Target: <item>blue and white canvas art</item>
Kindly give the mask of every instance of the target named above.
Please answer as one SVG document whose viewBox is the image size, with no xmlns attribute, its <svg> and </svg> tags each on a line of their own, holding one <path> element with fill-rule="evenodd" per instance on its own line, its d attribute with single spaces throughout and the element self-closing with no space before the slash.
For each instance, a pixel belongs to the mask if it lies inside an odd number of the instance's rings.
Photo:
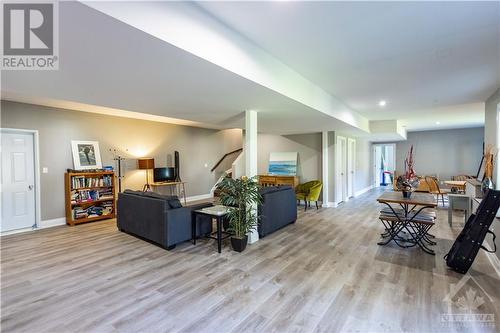
<svg viewBox="0 0 500 333">
<path fill-rule="evenodd" d="M 297 152 L 274 152 L 270 153 L 268 173 L 274 175 L 286 175 L 295 176 L 297 173 Z"/>
</svg>

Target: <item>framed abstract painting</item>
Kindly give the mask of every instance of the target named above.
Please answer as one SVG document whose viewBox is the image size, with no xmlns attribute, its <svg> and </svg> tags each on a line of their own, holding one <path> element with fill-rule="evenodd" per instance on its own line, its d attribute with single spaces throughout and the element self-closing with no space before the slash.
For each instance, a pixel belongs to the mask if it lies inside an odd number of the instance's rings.
<svg viewBox="0 0 500 333">
<path fill-rule="evenodd" d="M 272 175 L 284 175 L 295 176 L 297 173 L 297 162 L 298 152 L 271 152 L 270 155 L 269 162 L 268 173 Z"/>
</svg>

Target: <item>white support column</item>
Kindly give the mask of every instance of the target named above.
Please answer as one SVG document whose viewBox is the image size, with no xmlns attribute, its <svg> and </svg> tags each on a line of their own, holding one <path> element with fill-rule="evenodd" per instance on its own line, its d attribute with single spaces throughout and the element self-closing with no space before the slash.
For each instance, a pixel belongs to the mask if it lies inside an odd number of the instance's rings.
<svg viewBox="0 0 500 333">
<path fill-rule="evenodd" d="M 245 173 L 247 177 L 252 177 L 257 175 L 257 134 L 258 136 L 257 128 L 258 124 L 257 117 L 257 111 L 251 110 L 245 111 Z M 254 230 L 249 236 L 249 244 L 253 243 L 259 240 L 258 230 Z M 257 214 L 257 207 L 255 206 L 251 208 Z"/>
<path fill-rule="evenodd" d="M 328 140 L 328 131 L 323 131 L 322 134 L 322 183 L 323 181 L 322 206 L 327 208 L 329 205 L 329 194 L 328 196 L 329 188 L 329 171 Z"/>
</svg>

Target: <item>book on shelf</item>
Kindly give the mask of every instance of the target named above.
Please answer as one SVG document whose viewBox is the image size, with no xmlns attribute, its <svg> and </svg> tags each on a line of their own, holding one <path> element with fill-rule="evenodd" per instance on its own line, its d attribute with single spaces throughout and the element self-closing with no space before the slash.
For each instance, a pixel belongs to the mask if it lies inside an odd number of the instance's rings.
<svg viewBox="0 0 500 333">
<path fill-rule="evenodd" d="M 90 202 L 98 200 L 112 200 L 114 199 L 112 187 L 108 189 L 96 190 L 72 190 L 70 194 L 70 199 L 72 204 L 84 202 Z"/>
<path fill-rule="evenodd" d="M 99 187 L 109 187 L 113 186 L 112 175 L 104 175 L 100 177 L 92 176 L 72 176 L 71 181 L 72 189 L 84 188 Z"/>
<path fill-rule="evenodd" d="M 110 200 L 109 202 L 103 202 L 102 204 L 89 206 L 90 207 L 85 207 L 77 206 L 73 208 L 72 213 L 73 219 L 76 220 L 85 218 L 89 218 L 101 216 L 109 215 L 113 213 L 113 204 Z"/>
</svg>

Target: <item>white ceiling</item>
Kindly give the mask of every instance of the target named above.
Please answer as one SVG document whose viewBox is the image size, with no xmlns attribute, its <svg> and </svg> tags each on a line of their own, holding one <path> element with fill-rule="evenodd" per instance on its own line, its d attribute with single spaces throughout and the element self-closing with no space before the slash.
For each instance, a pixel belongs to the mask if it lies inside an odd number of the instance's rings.
<svg viewBox="0 0 500 333">
<path fill-rule="evenodd" d="M 353 109 L 371 120 L 404 119 L 409 130 L 425 129 L 439 121 L 442 128 L 478 126 L 484 123 L 484 110 L 476 105 L 464 111 L 464 104 L 484 102 L 500 85 L 500 2 L 290 2 L 199 2 L 200 6 L 230 27 L 239 32 L 344 102 Z M 382 99 L 387 100 L 387 105 L 384 109 L 377 106 L 377 102 Z M 426 113 L 427 121 L 422 121 L 422 110 Z M 457 106 L 455 115 L 451 106 Z"/>
<path fill-rule="evenodd" d="M 500 84 L 500 2 L 481 3 L 389 2 L 385 3 L 353 2 L 204 2 L 199 4 L 207 13 L 269 52 L 311 81 L 338 98 L 369 120 L 386 120 L 397 119 L 410 131 L 415 130 L 480 126 L 484 124 L 484 101 Z M 242 110 L 254 109 L 259 111 L 259 127 L 262 132 L 289 134 L 336 130 L 357 134 L 367 134 L 345 123 L 183 50 L 114 18 L 76 2 L 60 2 L 60 69 L 56 71 L 2 71 L 2 98 L 89 111 L 138 117 L 139 113 L 170 118 L 163 120 L 205 127 L 226 128 L 243 126 Z M 388 103 L 384 109 L 377 106 L 378 99 L 386 99 Z"/>
<path fill-rule="evenodd" d="M 244 110 L 254 109 L 259 111 L 259 129 L 263 132 L 286 134 L 314 132 L 334 128 L 357 132 L 353 128 L 335 119 L 204 60 L 86 6 L 75 2 L 62 2 L 59 9 L 60 17 L 60 63 L 58 71 L 3 71 L 2 78 L 2 99 L 113 114 L 117 114 L 123 110 L 193 121 L 186 124 L 217 128 L 243 127 L 244 121 L 242 115 Z"/>
</svg>

